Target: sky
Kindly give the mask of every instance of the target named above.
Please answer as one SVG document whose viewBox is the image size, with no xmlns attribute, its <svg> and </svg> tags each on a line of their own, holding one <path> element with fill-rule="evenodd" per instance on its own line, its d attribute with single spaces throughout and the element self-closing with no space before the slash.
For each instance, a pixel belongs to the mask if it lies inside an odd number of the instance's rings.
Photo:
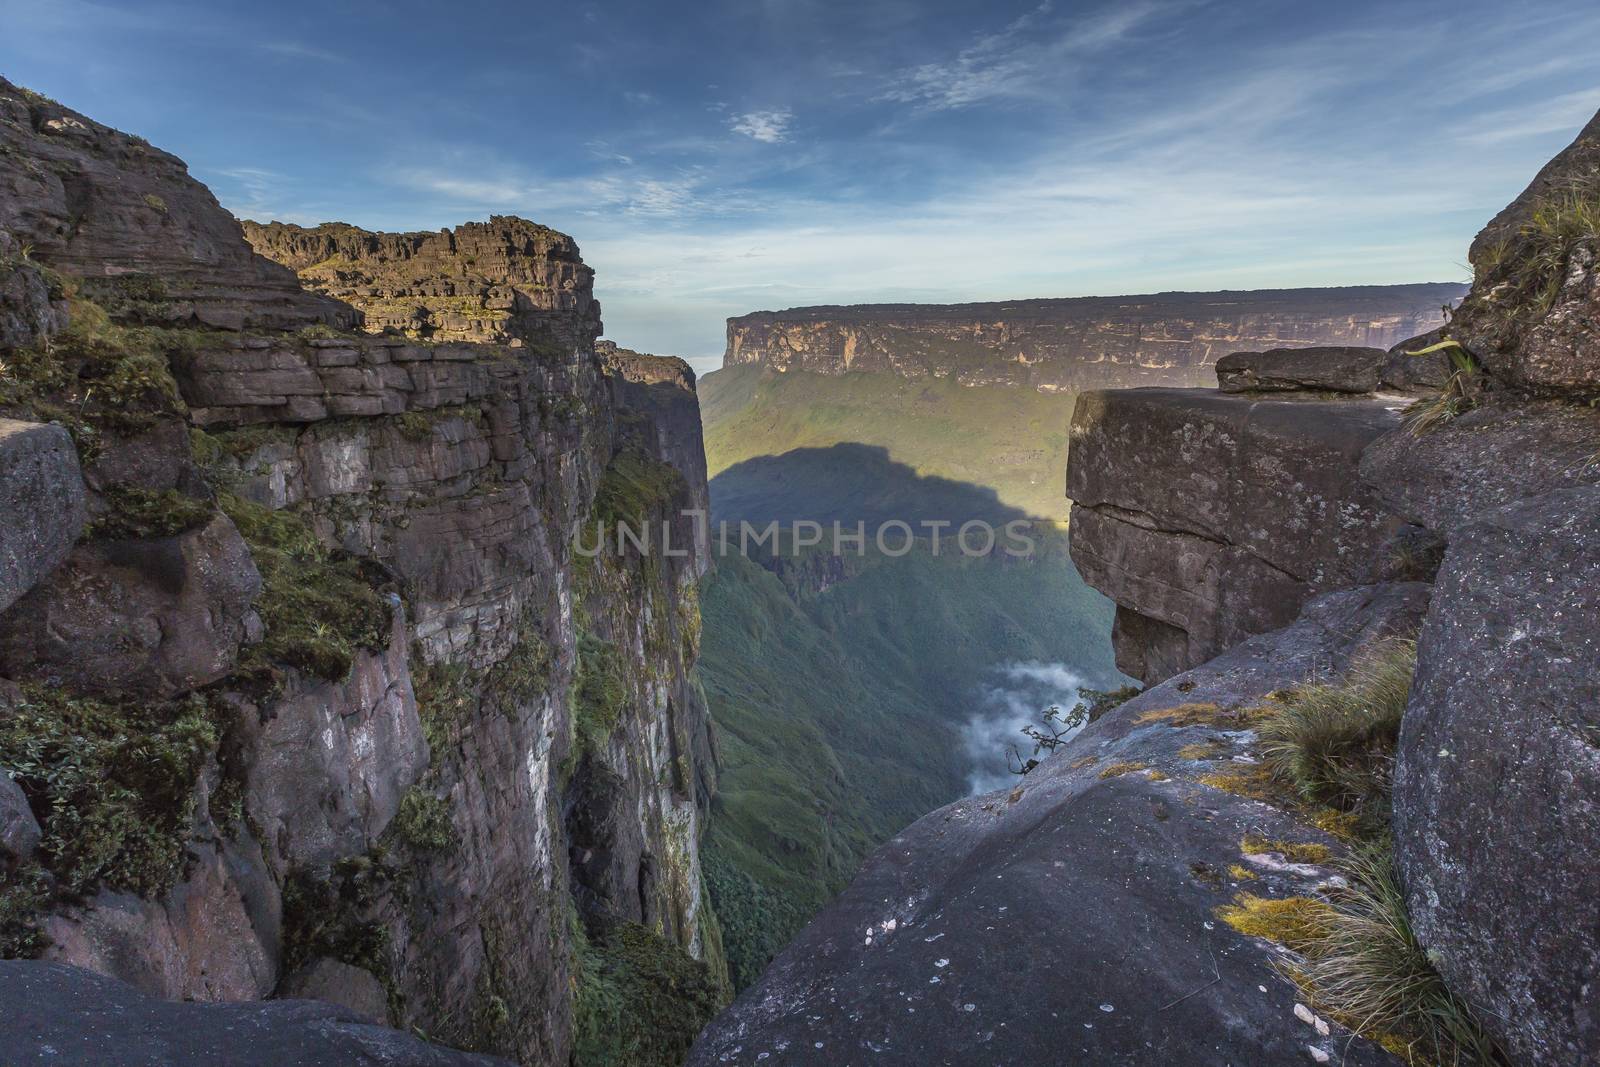
<svg viewBox="0 0 1600 1067">
<path fill-rule="evenodd" d="M 523 3 L 254 0 L 0 0 L 0 74 L 178 154 L 237 216 L 311 224 L 335 220 L 386 231 L 435 229 L 494 214 L 518 214 L 574 235 L 596 275 L 608 336 L 630 348 L 689 357 L 702 372 L 719 364 L 727 315 L 825 303 L 967 300 L 1463 279 L 1469 239 L 1600 106 L 1600 5 L 1591 0 L 1311 3 L 1185 0 L 914 2 L 910 0 L 732 0 Z"/>
</svg>

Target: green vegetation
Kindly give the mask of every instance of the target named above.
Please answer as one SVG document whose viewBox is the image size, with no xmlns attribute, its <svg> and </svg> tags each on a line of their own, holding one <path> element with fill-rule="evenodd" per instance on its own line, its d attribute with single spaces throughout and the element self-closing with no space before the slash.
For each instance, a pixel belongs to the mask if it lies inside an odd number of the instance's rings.
<svg viewBox="0 0 1600 1067">
<path fill-rule="evenodd" d="M 184 840 L 192 816 L 196 780 L 207 757 L 216 750 L 219 734 L 216 711 L 202 694 L 171 701 L 94 699 L 70 695 L 59 687 L 24 684 L 22 702 L 0 713 L 0 770 L 21 785 L 44 831 L 40 849 L 43 866 L 23 865 L 0 872 L 0 955 L 35 955 L 45 944 L 34 924 L 49 897 L 78 898 L 101 886 L 150 896 L 163 892 L 182 876 L 185 861 Z"/>
<path fill-rule="evenodd" d="M 1547 313 L 1555 303 L 1567 274 L 1573 254 L 1582 243 L 1600 241 L 1600 178 L 1589 177 L 1543 196 L 1534 206 L 1529 219 L 1515 235 L 1492 247 L 1474 263 L 1477 291 L 1463 310 L 1474 315 L 1485 315 L 1499 328 L 1502 340 L 1512 340 L 1522 327 Z"/>
<path fill-rule="evenodd" d="M 437 851 L 451 847 L 455 840 L 449 801 L 433 794 L 421 786 L 413 786 L 403 796 L 390 828 L 399 839 L 413 848 L 424 851 Z"/>
<path fill-rule="evenodd" d="M 287 510 L 272 510 L 231 494 L 223 494 L 218 501 L 249 545 L 263 580 L 263 589 L 255 604 L 267 628 L 264 641 L 247 649 L 241 665 L 245 668 L 269 669 L 270 662 L 280 662 L 337 682 L 348 676 L 357 649 L 381 649 L 388 644 L 390 613 L 363 561 L 328 550 L 303 518 Z"/>
<path fill-rule="evenodd" d="M 218 511 L 214 501 L 192 497 L 172 489 L 159 492 L 122 485 L 111 486 L 104 496 L 111 509 L 89 525 L 88 536 L 94 539 L 166 538 L 206 525 Z"/>
<path fill-rule="evenodd" d="M 1436 394 L 1413 401 L 1403 412 L 1403 423 L 1414 436 L 1422 436 L 1444 425 L 1477 405 L 1482 386 L 1477 362 L 1456 342 L 1450 341 L 1408 354 L 1419 355 L 1442 349 L 1447 350 L 1453 368 Z"/>
<path fill-rule="evenodd" d="M 1292 977 L 1310 994 L 1313 1006 L 1345 1025 L 1371 1037 L 1412 1065 L 1496 1065 L 1504 1062 L 1466 1004 L 1449 992 L 1412 930 L 1387 839 L 1357 850 L 1339 865 L 1349 885 L 1333 891 L 1332 906 L 1325 906 L 1316 936 L 1294 947 L 1305 955 L 1305 963 L 1289 968 Z"/>
<path fill-rule="evenodd" d="M 846 885 L 866 853 L 920 816 L 966 793 L 969 769 L 960 734 L 975 690 L 990 668 L 1007 661 L 1071 662 L 1090 673 L 1110 674 L 1109 606 L 1087 588 L 1059 551 L 1026 565 L 1003 558 L 931 557 L 924 547 L 903 558 L 846 559 L 848 576 L 820 588 L 801 564 L 780 575 L 734 553 L 720 558 L 702 588 L 703 638 L 699 671 L 718 729 L 721 780 L 702 856 L 736 988 L 746 987 L 821 905 Z"/>
<path fill-rule="evenodd" d="M 1297 690 L 1257 727 L 1264 763 L 1278 779 L 1290 785 L 1306 801 L 1358 815 L 1364 824 L 1379 828 L 1387 824 L 1394 752 L 1415 666 L 1416 649 L 1414 641 L 1392 640 L 1378 647 L 1354 666 L 1348 676 L 1337 684 L 1307 686 Z"/>
<path fill-rule="evenodd" d="M 446 749 L 452 746 L 461 728 L 476 707 L 482 676 L 464 664 L 448 662 L 425 663 L 419 646 L 413 646 L 412 675 L 419 716 L 433 761 L 437 763 Z"/>
<path fill-rule="evenodd" d="M 128 435 L 151 427 L 157 418 L 186 410 L 168 365 L 168 353 L 194 345 L 203 334 L 197 331 L 120 326 L 112 323 L 104 308 L 89 300 L 73 295 L 70 300 L 71 325 L 59 334 L 30 348 L 11 352 L 0 364 L 0 412 L 15 412 L 39 421 L 57 421 L 70 431 L 83 458 L 93 458 L 103 446 L 103 435 Z"/>
<path fill-rule="evenodd" d="M 726 1001 L 725 991 L 708 966 L 638 923 L 612 922 L 591 938 L 574 912 L 572 919 L 574 1013 L 571 1064 L 575 1067 L 674 1067 L 684 1061 L 696 1035 Z"/>
<path fill-rule="evenodd" d="M 366 855 L 336 861 L 326 877 L 302 868 L 291 873 L 283 886 L 283 972 L 287 974 L 320 957 L 327 957 L 369 970 L 385 986 L 394 1015 L 400 1002 L 392 967 L 392 941 L 390 932 L 377 913 L 396 890 L 397 874 L 381 845 Z"/>
<path fill-rule="evenodd" d="M 675 500 L 686 499 L 687 485 L 676 469 L 630 447 L 618 453 L 606 467 L 596 491 L 593 508 L 593 518 L 600 522 L 609 541 L 614 545 L 618 523 L 625 523 L 637 532 L 653 516 L 663 515 Z"/>
<path fill-rule="evenodd" d="M 746 461 L 801 449 L 825 448 L 845 444 L 886 448 L 891 462 L 906 464 L 922 477 L 943 479 L 997 493 L 997 505 L 1049 520 L 1064 521 L 1068 509 L 1064 491 L 1069 426 L 1075 399 L 1073 394 L 1044 394 L 1028 388 L 1001 386 L 965 387 L 945 379 L 908 380 L 891 375 L 861 373 L 833 376 L 801 372 L 773 374 L 755 365 L 723 369 L 703 377 L 699 384 L 709 471 L 713 478 Z M 838 456 L 840 493 L 830 510 L 854 519 L 907 508 L 886 493 L 893 487 L 855 479 L 850 453 Z M 773 486 L 771 500 L 754 502 L 747 510 L 778 518 L 792 505 L 782 486 Z"/>
<path fill-rule="evenodd" d="M 627 708 L 628 690 L 622 671 L 622 661 L 615 646 L 582 629 L 577 642 L 577 666 L 572 688 L 572 744 L 562 768 L 562 780 L 569 779 L 573 770 L 589 755 L 603 750 Z"/>
</svg>

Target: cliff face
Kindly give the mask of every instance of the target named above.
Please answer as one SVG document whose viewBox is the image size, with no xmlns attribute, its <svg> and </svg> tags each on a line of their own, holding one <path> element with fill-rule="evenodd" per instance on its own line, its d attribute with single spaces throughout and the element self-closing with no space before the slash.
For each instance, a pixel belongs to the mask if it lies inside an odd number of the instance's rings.
<svg viewBox="0 0 1600 1067">
<path fill-rule="evenodd" d="M 1380 348 L 1241 353 L 1219 362 L 1219 389 L 1095 391 L 1078 398 L 1068 465 L 1073 554 L 1086 579 L 1116 600 L 1118 663 L 1151 686 L 1074 733 L 1012 789 L 962 801 L 921 819 L 871 857 L 857 879 L 704 1034 L 691 1064 L 876 1062 L 1384 1062 L 1549 1065 L 1600 1061 L 1593 988 L 1600 966 L 1600 879 L 1588 844 L 1600 830 L 1600 611 L 1592 592 L 1600 573 L 1600 340 L 1594 332 L 1600 172 L 1593 122 L 1474 245 L 1475 285 L 1447 324 L 1388 353 Z"/>
<path fill-rule="evenodd" d="M 719 996 L 720 948 L 701 895 L 698 838 L 714 781 L 705 704 L 689 673 L 698 652 L 697 584 L 708 559 L 683 511 L 704 506 L 707 492 L 693 377 L 680 362 L 595 349 L 599 320 L 589 271 L 569 237 L 506 217 L 436 236 L 258 227 L 285 257 L 361 264 L 344 303 L 300 289 L 291 272 L 252 253 L 235 224 L 172 157 L 0 82 L 0 219 L 23 238 L 0 237 L 0 290 L 29 297 L 1 337 L 0 444 L 8 456 L 0 557 L 0 762 L 8 770 L 2 872 L 4 952 L 90 967 L 157 997 L 211 1001 L 302 995 L 445 1042 L 545 1065 L 604 1055 L 609 1040 L 640 1055 L 684 1045 Z M 365 1045 L 338 1025 L 283 1036 L 307 1062 L 350 1062 Z M 613 545 L 590 556 L 595 520 L 654 523 L 654 553 Z M 328 322 L 379 325 L 412 295 L 430 313 L 409 321 L 424 339 L 332 331 Z M 392 1062 L 444 1062 L 412 1039 Z M 67 190 L 70 225 L 52 214 L 54 189 Z M 7 1033 L 8 1047 L 62 1035 Z M 670 525 L 674 554 L 660 553 L 660 524 Z"/>
<path fill-rule="evenodd" d="M 1388 346 L 1431 329 L 1443 320 L 1441 307 L 1462 297 L 1464 285 L 1437 284 L 1055 299 L 956 305 L 866 305 L 759 312 L 728 320 L 725 365 L 762 364 L 773 369 L 839 374 L 855 371 L 886 371 L 912 378 L 949 377 L 967 385 L 1018 384 L 1048 391 L 1208 383 L 1218 357 L 1238 350 L 1327 345 Z"/>
</svg>

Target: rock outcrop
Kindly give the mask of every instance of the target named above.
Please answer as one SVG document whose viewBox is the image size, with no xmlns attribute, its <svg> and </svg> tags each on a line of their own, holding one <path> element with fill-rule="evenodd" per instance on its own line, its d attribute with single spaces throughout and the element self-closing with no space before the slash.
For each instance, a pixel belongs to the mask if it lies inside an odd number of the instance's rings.
<svg viewBox="0 0 1600 1067">
<path fill-rule="evenodd" d="M 256 252 L 297 272 L 306 287 L 352 303 L 362 310 L 370 332 L 394 331 L 426 340 L 548 344 L 584 342 L 598 332 L 600 309 L 592 294 L 593 271 L 582 262 L 574 240 L 549 228 L 512 216 L 493 216 L 485 223 L 475 222 L 433 233 L 376 233 L 340 223 L 329 223 L 309 229 L 289 224 L 244 222 L 244 234 Z"/>
<path fill-rule="evenodd" d="M 1150 684 L 1198 665 L 1249 636 L 1286 625 L 1312 595 L 1379 577 L 1374 560 L 1400 527 L 1358 475 L 1365 448 L 1400 425 L 1399 398 L 1324 399 L 1310 394 L 1234 394 L 1162 388 L 1085 393 L 1075 407 L 1067 491 L 1072 500 L 1072 557 L 1083 577 L 1118 603 L 1113 638 L 1121 670 Z"/>
<path fill-rule="evenodd" d="M 703 899 L 697 840 L 715 784 L 706 707 L 690 672 L 698 653 L 697 582 L 708 561 L 690 513 L 706 505 L 705 472 L 693 378 L 679 361 L 595 351 L 600 309 L 574 241 L 528 221 L 499 217 L 438 236 L 251 227 L 274 255 L 341 261 L 322 296 L 249 247 L 236 224 L 173 156 L 0 82 L 0 229 L 21 238 L 0 282 L 39 299 L 5 320 L 0 389 L 8 509 L 0 521 L 0 762 L 26 803 L 4 817 L 0 946 L 120 978 L 148 996 L 211 1001 L 326 994 L 365 1019 L 383 1018 L 442 1043 L 543 1063 L 567 1063 L 578 1002 L 604 1036 L 630 1041 L 650 1000 L 686 1042 L 720 988 L 720 947 Z M 7 1054 L 26 1059 L 81 1023 L 127 1038 L 131 1062 L 214 1062 L 230 1032 L 229 1062 L 472 1062 L 318 1007 L 167 1007 L 63 968 L 8 963 L 16 997 L 44 996 L 37 1017 L 0 1023 Z M 650 548 L 594 540 L 595 525 L 651 529 Z M 651 992 L 634 1005 L 601 988 L 627 967 Z M 392 320 L 393 307 L 414 300 L 421 319 Z"/>
<path fill-rule="evenodd" d="M 948 377 L 967 385 L 1012 384 L 1052 391 L 1209 384 L 1217 358 L 1242 349 L 1353 345 L 1387 348 L 1443 322 L 1442 307 L 1462 297 L 1464 285 L 1438 284 L 1028 300 L 981 304 L 824 306 L 755 313 L 728 320 L 724 365 L 760 364 L 777 371 L 801 370 L 829 374 L 879 370 L 913 378 Z"/>
<path fill-rule="evenodd" d="M 1395 831 L 1415 929 L 1452 987 L 1487 1009 L 1515 1064 L 1589 1063 L 1600 1051 L 1600 1018 L 1593 995 L 1600 971 L 1600 878 L 1589 845 L 1600 837 L 1600 606 L 1600 484 L 1538 495 L 1484 515 L 1453 538 L 1440 570 L 1433 609 L 1422 632 L 1414 693 L 1404 724 L 1395 782 Z"/>
<path fill-rule="evenodd" d="M 1391 1062 L 1386 1052 L 1343 1031 L 1320 1032 L 1294 1014 L 1300 993 L 1276 971 L 1277 951 L 1216 921 L 1214 911 L 1242 887 L 1267 895 L 1314 893 L 1334 872 L 1272 852 L 1240 853 L 1246 836 L 1332 846 L 1337 842 L 1272 806 L 1207 785 L 1253 768 L 1253 739 L 1240 712 L 1309 677 L 1337 676 L 1365 647 L 1415 627 L 1427 602 L 1427 586 L 1411 583 L 1330 594 L 1313 602 L 1291 627 L 1249 640 L 1225 656 L 1155 687 L 1085 728 L 1067 748 L 1008 790 L 967 799 L 928 815 L 876 851 L 854 881 L 703 1035 L 689 1060 L 691 1067 L 782 1063 L 808 1064 L 1214 1063 Z"/>
</svg>

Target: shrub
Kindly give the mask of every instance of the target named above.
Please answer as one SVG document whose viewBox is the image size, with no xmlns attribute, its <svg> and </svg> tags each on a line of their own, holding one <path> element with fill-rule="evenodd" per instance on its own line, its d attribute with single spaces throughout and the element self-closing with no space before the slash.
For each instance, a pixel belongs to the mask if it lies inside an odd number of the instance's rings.
<svg viewBox="0 0 1600 1067">
<path fill-rule="evenodd" d="M 399 839 L 418 850 L 433 851 L 449 848 L 455 841 L 454 829 L 450 816 L 450 804 L 447 799 L 436 796 L 420 786 L 413 786 L 404 795 L 392 823 L 392 829 Z"/>
<path fill-rule="evenodd" d="M 1371 651 L 1339 684 L 1306 686 L 1294 692 L 1277 713 L 1257 726 L 1265 766 L 1280 780 L 1292 786 L 1304 800 L 1359 814 L 1369 825 L 1380 826 L 1387 822 L 1394 752 L 1415 666 L 1416 649 L 1413 641 L 1391 640 Z"/>
</svg>

